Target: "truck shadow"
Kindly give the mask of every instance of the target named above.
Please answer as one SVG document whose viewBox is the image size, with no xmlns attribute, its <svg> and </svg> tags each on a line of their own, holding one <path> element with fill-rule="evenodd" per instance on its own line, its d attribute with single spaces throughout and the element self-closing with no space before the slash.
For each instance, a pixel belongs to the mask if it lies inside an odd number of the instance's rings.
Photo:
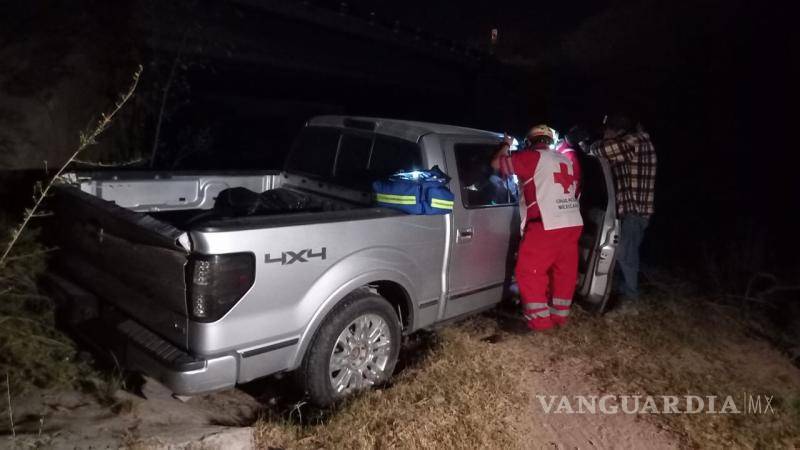
<svg viewBox="0 0 800 450">
<path fill-rule="evenodd" d="M 312 425 L 323 423 L 336 414 L 346 403 L 328 408 L 321 408 L 311 404 L 292 375 L 281 375 L 268 377 L 239 386 L 241 390 L 255 398 L 262 407 L 257 416 L 253 418 L 253 422 L 259 419 L 296 425 Z M 405 372 L 422 366 L 426 362 L 427 358 L 440 344 L 440 338 L 437 333 L 430 331 L 420 331 L 404 339 L 399 358 L 392 379 L 380 389 L 391 389 L 394 381 Z"/>
</svg>

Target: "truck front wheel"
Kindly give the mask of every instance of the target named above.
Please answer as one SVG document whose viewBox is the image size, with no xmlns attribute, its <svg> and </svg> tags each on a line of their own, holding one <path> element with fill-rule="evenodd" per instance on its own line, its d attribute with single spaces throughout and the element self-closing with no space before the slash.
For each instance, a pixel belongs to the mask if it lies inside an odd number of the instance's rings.
<svg viewBox="0 0 800 450">
<path fill-rule="evenodd" d="M 401 331 L 398 317 L 387 300 L 365 289 L 350 294 L 326 319 L 318 331 L 308 350 L 299 374 L 302 383 L 312 402 L 321 406 L 328 406 L 351 393 L 378 385 L 388 380 L 394 370 L 400 349 Z"/>
</svg>

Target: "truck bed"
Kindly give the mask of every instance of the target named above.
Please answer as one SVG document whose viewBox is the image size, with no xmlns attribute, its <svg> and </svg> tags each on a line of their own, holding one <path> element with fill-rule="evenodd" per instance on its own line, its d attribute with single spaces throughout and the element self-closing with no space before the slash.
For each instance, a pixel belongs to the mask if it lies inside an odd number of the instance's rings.
<svg viewBox="0 0 800 450">
<path fill-rule="evenodd" d="M 152 217 L 185 231 L 197 228 L 204 228 L 211 222 L 218 228 L 226 222 L 235 222 L 244 217 L 256 217 L 261 218 L 301 214 L 305 215 L 323 213 L 335 211 L 348 211 L 367 207 L 351 202 L 334 199 L 329 199 L 322 195 L 290 187 L 278 187 L 259 193 L 241 188 L 233 188 L 222 191 L 211 209 L 201 209 L 158 211 L 147 213 Z M 290 195 L 297 201 L 293 204 L 266 204 L 260 199 L 276 193 L 283 195 Z M 246 197 L 235 200 L 239 202 L 232 206 L 229 201 L 225 201 L 225 197 L 228 193 Z"/>
<path fill-rule="evenodd" d="M 307 177 L 271 171 L 233 174 L 201 172 L 190 172 L 165 174 L 156 172 L 86 172 L 71 174 L 72 182 L 83 192 L 134 212 L 143 213 L 161 223 L 182 231 L 189 231 L 194 228 L 222 228 L 228 223 L 238 228 L 246 224 L 257 224 L 268 227 L 270 223 L 283 224 L 313 220 L 339 220 L 348 215 L 341 212 L 370 208 L 371 193 L 356 191 L 316 181 Z M 231 208 L 226 194 L 231 191 L 241 194 L 247 192 L 253 195 L 262 195 L 279 191 L 298 200 L 296 205 L 284 207 L 273 205 L 253 211 L 248 211 L 247 199 L 234 199 L 235 208 Z M 286 215 L 299 216 L 295 218 L 280 217 Z"/>
</svg>

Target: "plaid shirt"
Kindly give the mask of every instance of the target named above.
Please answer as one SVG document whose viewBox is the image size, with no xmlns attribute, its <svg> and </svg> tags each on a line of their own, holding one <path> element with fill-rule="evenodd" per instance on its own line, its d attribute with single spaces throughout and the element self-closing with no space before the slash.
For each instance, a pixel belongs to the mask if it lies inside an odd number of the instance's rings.
<svg viewBox="0 0 800 450">
<path fill-rule="evenodd" d="M 615 183 L 617 210 L 620 217 L 630 213 L 638 214 L 647 217 L 654 213 L 654 197 L 657 159 L 655 150 L 648 134 L 643 131 L 623 135 L 615 138 L 598 141 L 591 145 L 591 152 L 605 158 L 610 161 Z"/>
</svg>

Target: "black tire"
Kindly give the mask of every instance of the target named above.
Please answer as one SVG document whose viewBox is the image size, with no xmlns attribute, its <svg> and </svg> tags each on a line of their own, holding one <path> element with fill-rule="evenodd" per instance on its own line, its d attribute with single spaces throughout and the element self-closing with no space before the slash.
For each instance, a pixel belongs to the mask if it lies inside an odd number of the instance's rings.
<svg viewBox="0 0 800 450">
<path fill-rule="evenodd" d="M 302 364 L 297 373 L 297 379 L 313 404 L 323 407 L 331 406 L 346 396 L 335 391 L 330 378 L 330 359 L 339 336 L 356 318 L 373 313 L 383 319 L 388 326 L 390 337 L 390 347 L 383 375 L 377 385 L 385 383 L 394 371 L 400 350 L 401 328 L 397 315 L 388 301 L 384 298 L 365 289 L 361 289 L 348 295 L 326 318 L 316 333 L 307 351 Z"/>
</svg>

